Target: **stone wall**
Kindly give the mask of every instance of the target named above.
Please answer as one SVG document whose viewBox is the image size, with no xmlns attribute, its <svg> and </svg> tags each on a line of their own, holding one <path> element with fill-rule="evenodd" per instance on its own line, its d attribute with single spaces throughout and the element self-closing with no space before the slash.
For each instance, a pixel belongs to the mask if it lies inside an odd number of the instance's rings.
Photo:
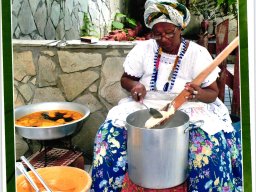
<svg viewBox="0 0 256 192">
<path fill-rule="evenodd" d="M 107 113 L 110 108 L 117 104 L 120 99 L 127 96 L 127 92 L 122 89 L 120 85 L 120 78 L 123 72 L 122 64 L 127 54 L 136 42 L 100 42 L 96 44 L 81 44 L 79 40 L 68 41 L 64 44 L 59 44 L 53 41 L 27 40 L 13 40 L 14 94 L 14 99 L 15 107 L 41 102 L 56 101 L 64 101 L 75 102 L 87 105 L 91 112 L 89 117 L 85 122 L 81 131 L 72 138 L 73 143 L 85 151 L 88 156 L 92 156 L 93 142 L 97 129 L 104 121 Z M 16 145 L 17 157 L 23 154 L 28 148 L 25 142 L 21 139 L 19 135 L 16 135 Z"/>
<path fill-rule="evenodd" d="M 79 39 L 80 35 L 80 30 L 83 25 L 83 20 L 84 14 L 88 14 L 91 26 L 91 35 L 101 37 L 107 33 L 110 29 L 112 20 L 116 12 L 123 12 L 124 5 L 124 1 L 118 0 L 12 0 L 12 24 L 13 38 L 15 39 L 54 40 L 52 39 L 63 40 Z"/>
</svg>

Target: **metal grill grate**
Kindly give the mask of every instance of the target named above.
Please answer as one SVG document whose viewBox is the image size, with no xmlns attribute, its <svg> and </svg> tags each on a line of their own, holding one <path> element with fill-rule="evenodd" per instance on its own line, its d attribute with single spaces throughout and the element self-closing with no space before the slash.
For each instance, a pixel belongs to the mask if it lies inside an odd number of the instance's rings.
<svg viewBox="0 0 256 192">
<path fill-rule="evenodd" d="M 36 168 L 48 167 L 53 166 L 67 166 L 74 162 L 76 159 L 82 155 L 82 152 L 75 151 L 71 150 L 55 148 L 50 148 L 52 149 L 46 148 L 39 152 L 39 151 L 34 154 L 30 157 L 28 158 L 31 164 Z"/>
</svg>

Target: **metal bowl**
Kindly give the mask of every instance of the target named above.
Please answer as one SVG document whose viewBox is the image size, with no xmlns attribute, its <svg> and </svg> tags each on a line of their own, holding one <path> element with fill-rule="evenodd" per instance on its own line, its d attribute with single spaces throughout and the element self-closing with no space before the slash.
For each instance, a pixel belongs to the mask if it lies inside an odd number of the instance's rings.
<svg viewBox="0 0 256 192">
<path fill-rule="evenodd" d="M 31 127 L 16 125 L 15 123 L 15 126 L 17 133 L 23 137 L 28 139 L 39 140 L 49 140 L 61 138 L 68 136 L 72 134 L 82 126 L 85 119 L 89 116 L 90 112 L 89 108 L 86 106 L 81 104 L 70 102 L 44 102 L 42 103 L 32 104 L 19 107 L 15 109 L 15 120 L 16 120 L 26 115 L 36 112 L 54 110 L 70 110 L 79 112 L 85 115 L 81 118 L 77 120 L 61 125 L 52 126 L 46 127 Z"/>
<path fill-rule="evenodd" d="M 80 192 L 85 192 L 89 191 L 92 181 L 91 176 L 85 171 L 81 169 L 73 167 L 63 166 L 54 166 L 50 167 L 38 168 L 37 171 L 39 174 L 47 184 L 49 188 L 53 191 L 64 191 L 69 192 L 67 191 Z M 24 175 L 19 175 L 16 180 L 16 186 L 17 192 L 31 192 L 35 191 L 27 180 Z M 45 191 L 45 189 L 41 183 L 30 170 L 28 173 L 35 183 L 40 190 L 41 191 Z"/>
</svg>

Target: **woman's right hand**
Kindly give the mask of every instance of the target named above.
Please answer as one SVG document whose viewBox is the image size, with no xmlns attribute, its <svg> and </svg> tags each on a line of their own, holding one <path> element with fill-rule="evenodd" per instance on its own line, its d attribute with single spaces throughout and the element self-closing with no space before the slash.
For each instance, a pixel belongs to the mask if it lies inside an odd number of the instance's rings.
<svg viewBox="0 0 256 192">
<path fill-rule="evenodd" d="M 132 97 L 135 101 L 142 102 L 146 94 L 146 89 L 144 85 L 139 82 L 136 84 L 134 85 L 136 86 L 133 86 L 130 92 Z"/>
<path fill-rule="evenodd" d="M 145 86 L 141 83 L 138 81 L 141 79 L 133 76 L 131 76 L 126 73 L 124 73 L 121 78 L 121 86 L 125 89 L 130 92 L 132 97 L 135 101 L 139 101 L 142 102 L 146 94 L 146 90 Z"/>
</svg>

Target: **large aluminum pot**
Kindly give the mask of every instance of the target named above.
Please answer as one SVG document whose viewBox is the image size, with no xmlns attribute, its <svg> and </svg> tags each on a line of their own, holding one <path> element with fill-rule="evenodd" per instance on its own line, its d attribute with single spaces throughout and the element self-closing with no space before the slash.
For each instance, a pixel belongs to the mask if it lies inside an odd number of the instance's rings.
<svg viewBox="0 0 256 192">
<path fill-rule="evenodd" d="M 82 126 L 85 119 L 89 116 L 90 112 L 89 108 L 86 106 L 81 104 L 70 102 L 41 102 L 43 103 L 39 103 L 27 105 L 22 106 L 15 109 L 15 120 L 31 113 L 43 111 L 54 110 L 71 110 L 79 112 L 83 114 L 84 116 L 80 119 L 61 125 L 45 127 L 28 127 L 24 126 L 16 125 L 15 126 L 17 133 L 23 137 L 28 139 L 39 140 L 49 140 L 61 138 L 68 136 L 72 134 L 76 131 Z"/>
<path fill-rule="evenodd" d="M 126 121 L 126 125 L 128 133 L 128 141 L 127 145 L 128 155 L 128 174 L 130 179 L 136 184 L 145 188 L 158 189 L 170 188 L 178 185 L 184 182 L 187 177 L 188 155 L 189 131 L 193 126 L 190 127 L 189 116 L 185 113 L 181 111 L 176 111 L 171 120 L 170 120 L 165 124 L 159 127 L 152 129 L 144 128 L 145 123 L 150 117 L 148 110 L 139 110 L 127 116 Z"/>
</svg>

